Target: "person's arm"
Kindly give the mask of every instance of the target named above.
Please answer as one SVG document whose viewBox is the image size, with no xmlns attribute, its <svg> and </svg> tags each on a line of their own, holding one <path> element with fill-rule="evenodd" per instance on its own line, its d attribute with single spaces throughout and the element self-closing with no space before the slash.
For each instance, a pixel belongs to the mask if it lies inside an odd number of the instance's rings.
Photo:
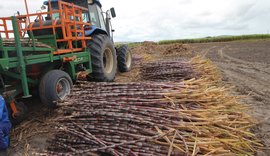
<svg viewBox="0 0 270 156">
<path fill-rule="evenodd" d="M 8 136 L 4 136 L 6 137 L 0 137 L 0 151 L 5 150 L 9 147 L 9 140 Z M 1 155 L 1 154 L 0 153 L 0 155 Z"/>
<path fill-rule="evenodd" d="M 11 123 L 10 123 L 8 111 L 4 100 L 0 95 L 0 134 L 2 130 L 2 134 L 3 132 L 4 136 L 7 136 L 9 133 L 11 129 Z"/>
<path fill-rule="evenodd" d="M 8 111 L 6 107 L 5 101 L 1 95 L 0 97 L 0 150 L 6 150 L 8 148 L 9 144 L 9 135 L 11 128 L 11 124 L 9 120 L 8 113 Z"/>
<path fill-rule="evenodd" d="M 11 128 L 11 124 L 8 117 L 8 112 L 6 107 L 4 107 L 4 110 L 2 115 L 2 119 L 0 121 L 0 125 L 1 123 L 0 128 L 5 136 L 7 136 L 10 132 Z"/>
<path fill-rule="evenodd" d="M 6 145 L 6 137 L 1 129 L 0 130 L 0 150 L 5 149 Z"/>
<path fill-rule="evenodd" d="M 3 113 L 5 105 L 5 102 L 2 96 L 0 96 L 0 122 L 2 119 Z"/>
</svg>

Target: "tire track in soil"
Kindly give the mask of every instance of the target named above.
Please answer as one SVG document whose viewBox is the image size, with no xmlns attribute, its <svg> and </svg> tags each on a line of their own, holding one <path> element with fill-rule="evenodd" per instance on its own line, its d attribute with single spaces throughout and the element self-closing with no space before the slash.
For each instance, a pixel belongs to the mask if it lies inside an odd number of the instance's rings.
<svg viewBox="0 0 270 156">
<path fill-rule="evenodd" d="M 268 101 L 270 101 L 269 92 L 270 94 L 270 84 L 267 82 L 270 82 L 270 74 L 267 72 L 263 71 L 261 67 L 257 67 L 251 63 L 246 61 L 231 57 L 232 56 L 227 55 L 224 51 L 227 47 L 224 48 L 220 49 L 219 48 L 218 52 L 221 58 L 228 61 L 228 63 L 224 65 L 226 68 L 223 68 L 223 71 L 228 71 L 225 69 L 229 69 L 234 74 L 227 74 L 233 77 L 238 78 L 245 87 L 250 88 L 250 92 L 251 91 L 255 93 L 258 94 L 259 97 Z"/>
<path fill-rule="evenodd" d="M 223 45 L 221 46 L 217 46 L 208 48 L 208 53 L 206 57 L 210 58 L 219 68 L 223 75 L 223 80 L 230 84 L 236 86 L 236 94 L 241 94 L 247 95 L 247 94 L 251 95 L 249 98 L 242 100 L 250 106 L 252 110 L 251 114 L 261 123 L 254 129 L 256 135 L 261 138 L 265 145 L 266 145 L 266 149 L 257 152 L 258 156 L 270 155 L 270 82 L 270 71 L 269 64 L 264 64 L 257 62 L 248 62 L 244 60 L 236 58 L 227 54 L 227 52 L 231 45 Z"/>
</svg>

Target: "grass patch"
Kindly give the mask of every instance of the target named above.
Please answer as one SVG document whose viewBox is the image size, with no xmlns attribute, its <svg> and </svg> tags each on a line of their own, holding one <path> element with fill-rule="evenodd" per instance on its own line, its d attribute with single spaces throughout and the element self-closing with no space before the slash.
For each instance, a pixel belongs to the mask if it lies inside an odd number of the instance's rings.
<svg viewBox="0 0 270 156">
<path fill-rule="evenodd" d="M 168 40 L 164 40 L 157 43 L 162 44 L 180 43 L 200 43 L 217 42 L 226 42 L 242 40 L 249 40 L 266 39 L 270 39 L 270 34 L 254 34 L 252 35 L 231 36 L 226 36 L 210 37 L 202 38 L 190 39 L 186 39 Z"/>
</svg>

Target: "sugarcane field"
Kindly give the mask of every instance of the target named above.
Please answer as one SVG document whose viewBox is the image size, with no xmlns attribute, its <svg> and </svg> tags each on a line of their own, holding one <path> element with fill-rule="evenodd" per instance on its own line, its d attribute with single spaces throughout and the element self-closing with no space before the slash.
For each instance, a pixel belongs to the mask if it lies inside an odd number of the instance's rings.
<svg viewBox="0 0 270 156">
<path fill-rule="evenodd" d="M 0 4 L 1 13 L 0 18 L 0 156 L 270 156 L 270 24 L 268 20 L 270 2 L 266 0 L 230 0 L 226 1 L 214 0 L 172 0 L 168 2 L 160 0 L 138 1 L 112 0 L 10 0 Z"/>
</svg>

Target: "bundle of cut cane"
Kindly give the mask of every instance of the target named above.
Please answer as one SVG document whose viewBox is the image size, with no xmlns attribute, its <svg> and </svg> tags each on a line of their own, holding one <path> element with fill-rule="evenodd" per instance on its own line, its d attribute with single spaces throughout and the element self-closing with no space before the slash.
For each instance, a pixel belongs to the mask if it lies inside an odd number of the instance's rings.
<svg viewBox="0 0 270 156">
<path fill-rule="evenodd" d="M 204 81 L 206 81 L 212 84 L 213 85 L 217 85 L 215 84 L 221 81 L 221 79 L 220 74 L 218 69 L 217 68 L 212 62 L 212 61 L 208 59 L 204 59 L 203 56 L 198 56 L 194 57 L 187 63 L 191 64 L 195 72 L 199 75 L 200 79 L 204 79 Z"/>
<path fill-rule="evenodd" d="M 231 155 L 238 154 L 251 155 L 255 151 L 255 147 L 261 145 L 250 131 L 250 127 L 254 126 L 254 121 L 244 112 L 245 108 L 242 104 L 238 103 L 238 97 L 229 95 L 226 88 L 222 87 L 214 87 L 219 80 L 217 71 L 210 61 L 204 60 L 199 57 L 195 57 L 189 62 L 182 62 L 184 68 L 188 67 L 190 71 L 183 74 L 183 70 L 170 74 L 176 74 L 176 76 L 170 76 L 177 82 L 192 72 L 198 74 L 201 78 L 197 80 L 193 79 L 180 83 L 168 83 L 163 82 L 157 83 L 153 82 L 145 83 L 82 83 L 75 88 L 72 94 L 67 100 L 60 103 L 63 116 L 57 119 L 58 124 L 56 137 L 51 141 L 51 145 L 49 149 L 49 154 L 54 155 L 77 155 L 99 153 L 109 153 L 113 155 L 207 155 Z M 163 81 L 161 77 L 157 76 L 156 81 Z M 179 62 L 167 62 L 172 66 Z"/>
<path fill-rule="evenodd" d="M 202 78 L 207 79 L 213 83 L 214 81 L 218 81 L 219 79 L 218 73 L 216 67 L 214 66 L 213 65 L 211 61 L 203 59 L 202 59 L 201 55 L 193 58 L 192 57 L 191 61 L 187 61 L 183 59 L 173 60 L 175 61 L 167 60 L 157 61 L 149 63 L 142 65 L 141 70 L 141 78 L 142 80 L 159 82 L 167 82 L 169 81 L 174 82 L 178 82 L 182 80 L 188 80 L 194 78 Z"/>
<path fill-rule="evenodd" d="M 164 81 L 175 81 L 186 80 L 199 77 L 198 76 L 196 72 L 194 71 L 193 66 L 186 61 L 182 60 L 179 60 L 175 61 L 155 61 L 157 62 L 150 63 L 143 65 L 141 71 L 142 79 L 150 81 L 159 81 L 157 82 Z"/>
<path fill-rule="evenodd" d="M 57 129 L 57 134 L 51 142 L 49 150 L 49 155 L 80 155 L 96 153 L 108 153 L 115 156 L 122 155 L 141 155 L 145 156 L 156 155 L 223 155 L 230 155 L 239 154 L 250 155 L 255 151 L 255 147 L 260 145 L 250 130 L 254 123 L 250 117 L 242 111 L 246 108 L 242 104 L 238 103 L 238 97 L 227 95 L 227 88 L 210 86 L 208 80 L 202 79 L 197 80 L 193 79 L 180 83 L 92 83 L 85 83 L 83 82 L 74 89 L 72 94 L 67 100 L 60 103 L 63 116 L 57 119 L 58 124 Z"/>
</svg>

